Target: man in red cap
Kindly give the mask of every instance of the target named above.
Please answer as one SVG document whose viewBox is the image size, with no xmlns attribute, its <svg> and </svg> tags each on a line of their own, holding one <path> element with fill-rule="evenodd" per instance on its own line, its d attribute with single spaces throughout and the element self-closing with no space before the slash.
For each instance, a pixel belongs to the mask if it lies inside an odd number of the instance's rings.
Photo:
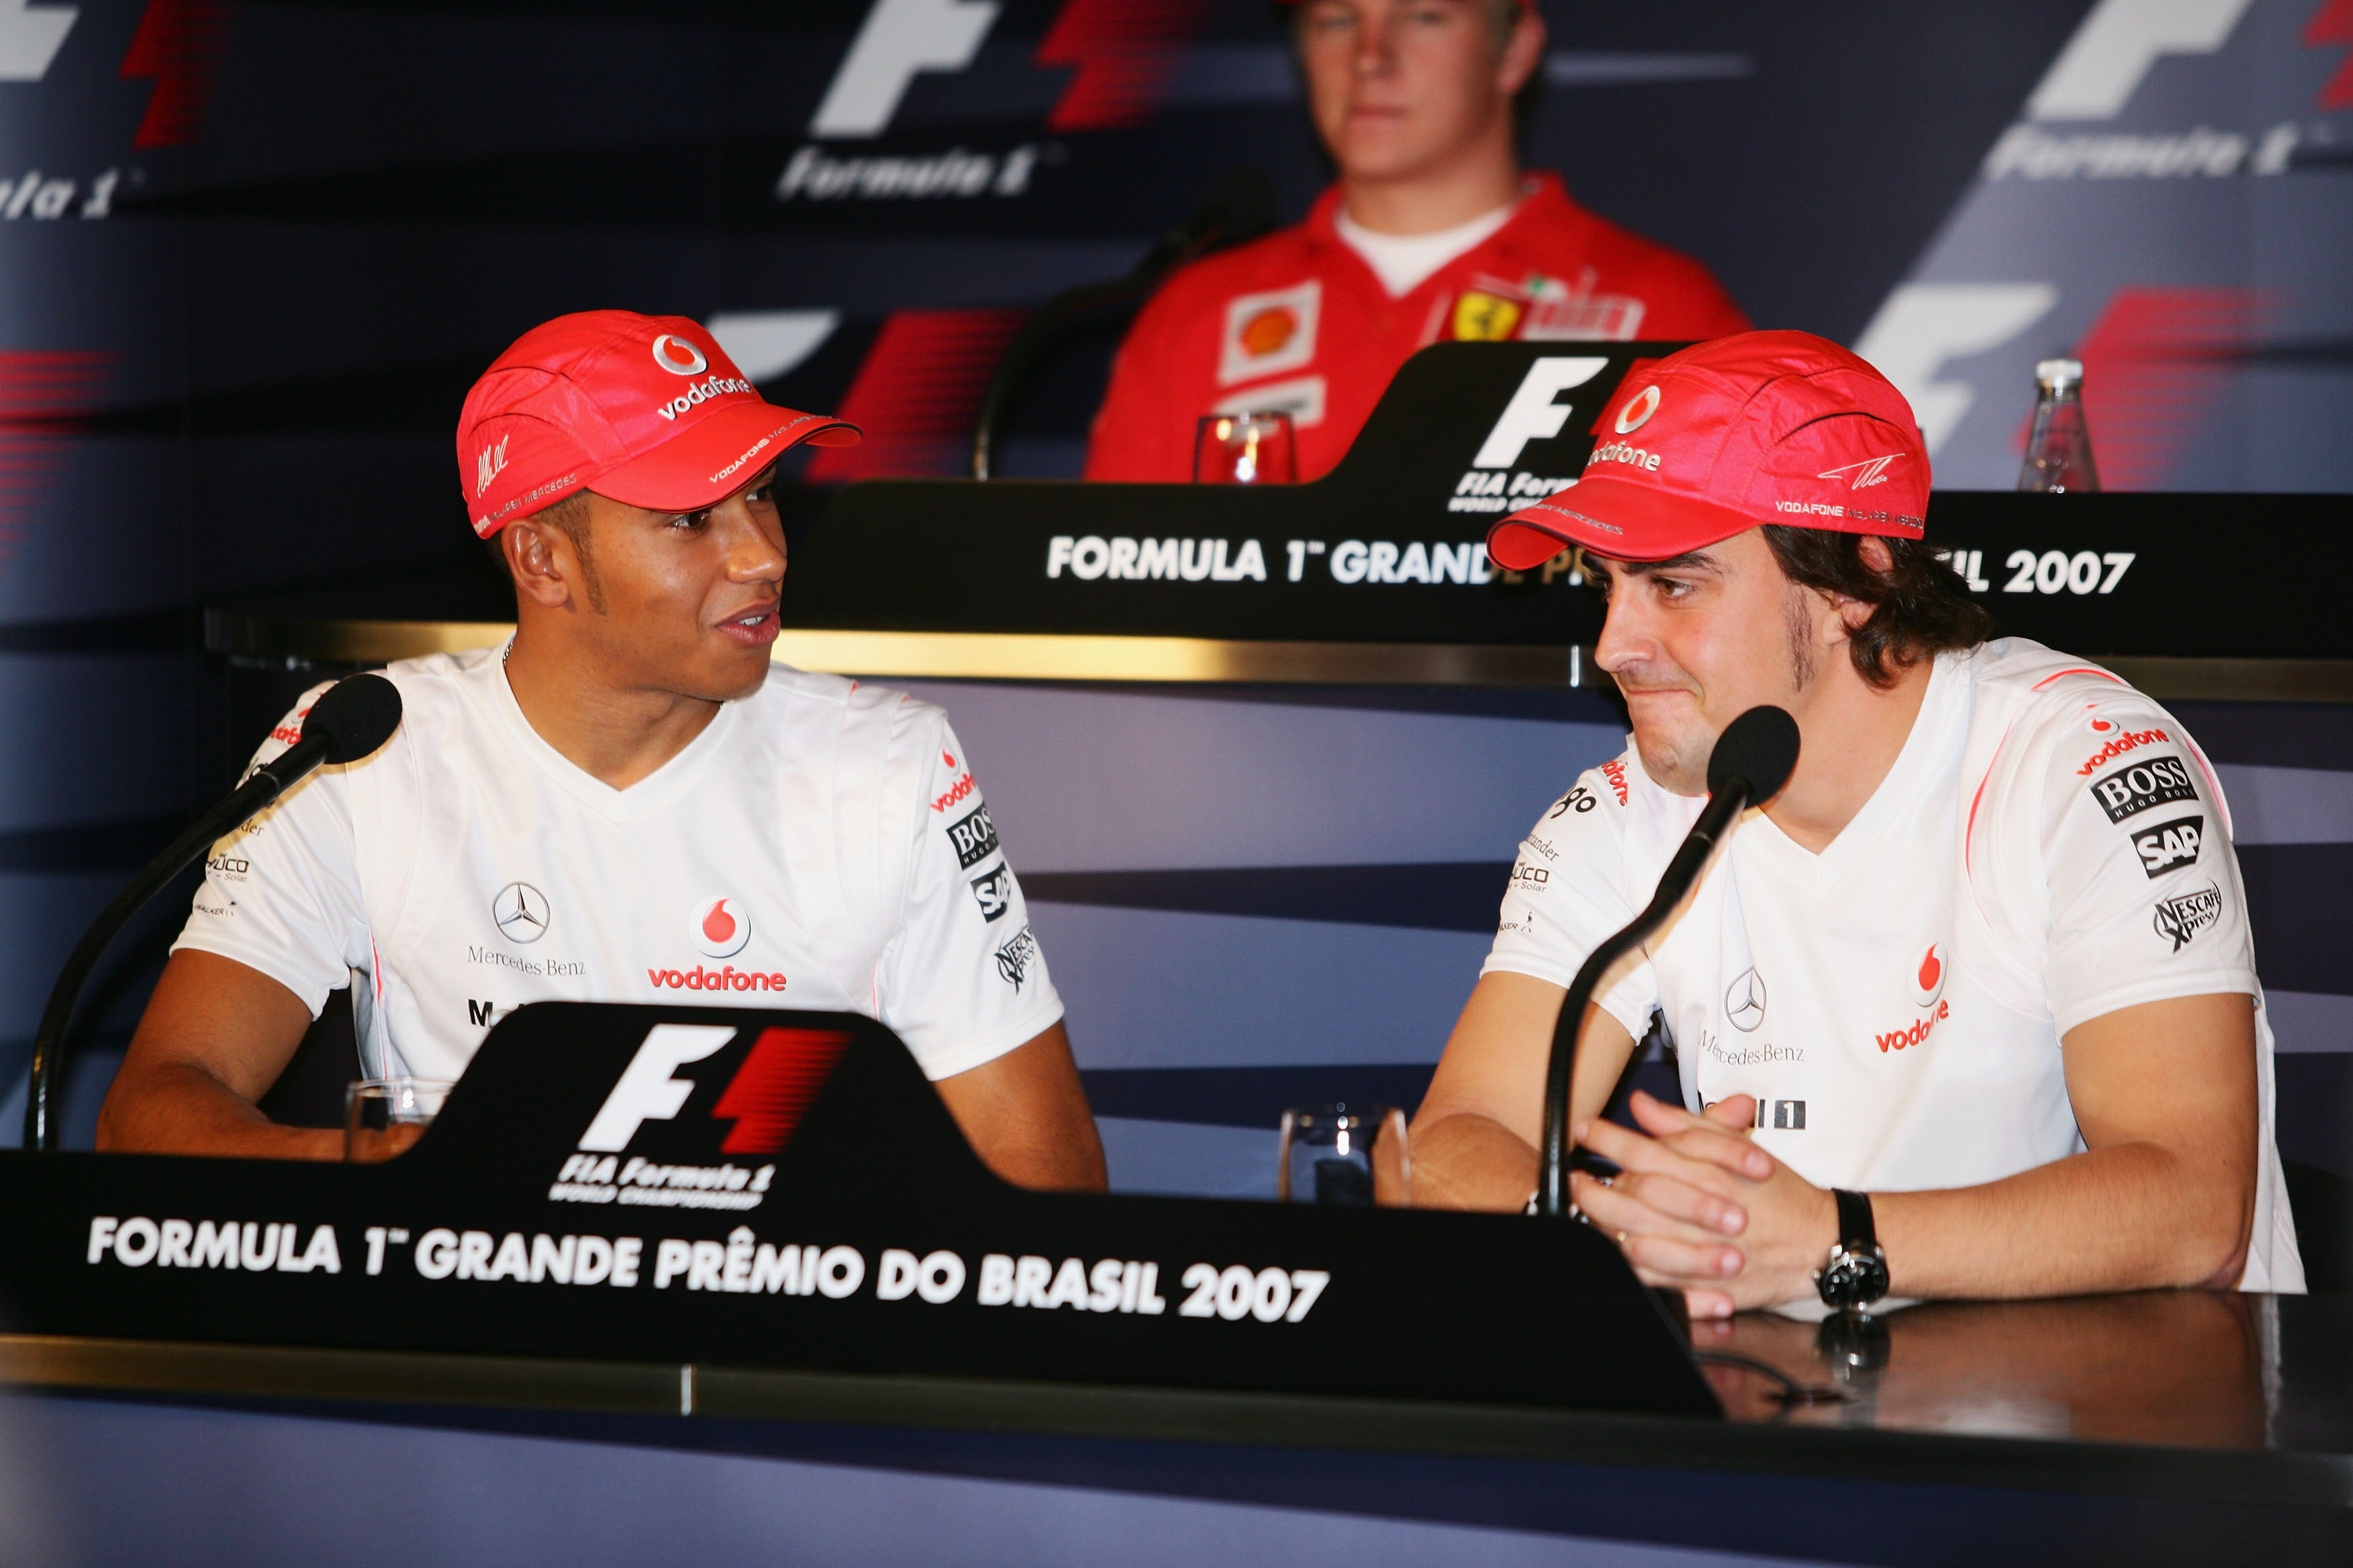
<svg viewBox="0 0 2353 1568">
<path fill-rule="evenodd" d="M 1008 1179 L 1038 1186 L 1102 1186 L 1103 1157 L 1041 954 L 964 748 L 939 709 L 882 688 L 771 666 L 786 557 L 773 489 L 776 459 L 797 443 L 854 443 L 849 425 L 767 404 L 702 328 L 684 319 L 600 310 L 558 318 L 519 339 L 475 384 L 461 411 L 456 456 L 475 531 L 495 545 L 517 591 L 517 631 L 502 647 L 393 664 L 405 717 L 392 742 L 364 763 L 322 769 L 221 846 L 103 1110 L 101 1147 L 336 1159 L 342 1134 L 276 1126 L 255 1109 L 332 992 L 351 985 L 367 1074 L 456 1079 L 495 1016 L 538 1000 L 758 1002 L 868 1013 L 900 1033 L 983 1158 Z M 261 750 L 265 760 L 294 738 L 313 690 Z"/>
<path fill-rule="evenodd" d="M 1296 429 L 1300 479 L 1315 479 L 1336 465 L 1406 358 L 1438 340 L 1699 340 L 1744 330 L 1749 323 L 1704 266 L 1577 206 L 1554 174 L 1523 174 L 1514 149 L 1514 100 L 1543 63 L 1546 26 L 1530 0 L 1304 0 L 1294 7 L 1296 45 L 1314 127 L 1340 175 L 1303 224 L 1196 264 L 1171 279 L 1139 317 L 1116 359 L 1109 391 L 1094 423 L 1084 476 L 1090 479 L 1189 481 L 1198 419 L 1213 414 L 1285 411 Z"/>
<path fill-rule="evenodd" d="M 1609 976 L 1587 1019 L 1571 1109 L 1572 1136 L 1620 1172 L 1573 1178 L 1573 1201 L 1652 1285 L 1680 1287 L 1697 1314 L 1800 1300 L 1858 1308 L 1882 1297 L 2000 1297 L 2191 1285 L 2300 1291 L 2304 1279 L 2274 1138 L 2272 1054 L 2225 801 L 2212 770 L 2176 719 L 2109 672 L 2019 638 L 1986 642 L 1987 616 L 1923 539 L 1930 467 L 1909 405 L 1868 363 L 1810 334 L 1757 331 L 1685 349 L 1633 377 L 1613 400 L 1580 482 L 1496 525 L 1489 552 L 1504 567 L 1528 568 L 1575 544 L 1609 603 L 1595 661 L 1616 679 L 1631 717 L 1631 744 L 1548 808 L 1521 848 L 1492 952 L 1414 1125 L 1416 1201 L 1517 1210 L 1534 1191 L 1547 1049 L 1567 986 L 1590 951 L 1640 910 L 1701 807 L 1710 752 L 1730 721 L 1762 703 L 1795 716 L 1802 749 L 1787 787 L 1748 816 L 1664 934 Z M 1655 1013 L 1672 1041 L 1687 1110 L 1633 1096 L 1635 1131 L 1599 1114 Z"/>
</svg>

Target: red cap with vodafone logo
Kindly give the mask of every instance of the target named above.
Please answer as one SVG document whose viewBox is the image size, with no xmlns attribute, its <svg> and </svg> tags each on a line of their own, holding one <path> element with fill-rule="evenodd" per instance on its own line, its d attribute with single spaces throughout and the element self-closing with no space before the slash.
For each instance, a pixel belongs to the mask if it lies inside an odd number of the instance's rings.
<svg viewBox="0 0 2353 1568">
<path fill-rule="evenodd" d="M 687 318 L 600 310 L 559 317 L 522 336 L 477 381 L 463 405 L 458 430 L 458 458 L 474 529 L 483 539 L 583 488 L 648 510 L 686 512 L 713 505 L 744 486 L 780 453 L 800 443 L 846 447 L 860 439 L 857 428 L 829 416 L 802 413 L 765 402 L 705 329 Z"/>
<path fill-rule="evenodd" d="M 1735 334 L 1683 349 L 1627 380 L 1600 422 L 1599 438 L 1577 484 L 1503 520 L 1489 533 L 1489 557 L 1504 568 L 1527 571 L 1572 544 L 1612 559 L 1643 562 L 1670 559 L 1767 523 L 1919 540 L 1931 484 L 1928 457 L 1909 403 L 1878 371 L 1852 353 L 1809 332 L 1773 331 Z"/>
</svg>

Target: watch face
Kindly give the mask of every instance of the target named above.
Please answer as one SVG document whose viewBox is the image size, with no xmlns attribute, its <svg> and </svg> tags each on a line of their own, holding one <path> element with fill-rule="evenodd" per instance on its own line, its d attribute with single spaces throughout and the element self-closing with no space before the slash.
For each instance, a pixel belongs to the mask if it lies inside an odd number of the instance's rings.
<svg viewBox="0 0 2353 1568">
<path fill-rule="evenodd" d="M 1867 1305 L 1886 1294 L 1888 1277 L 1883 1256 L 1876 1249 L 1862 1254 L 1840 1248 L 1819 1278 L 1819 1292 L 1825 1304 L 1838 1309 Z"/>
</svg>

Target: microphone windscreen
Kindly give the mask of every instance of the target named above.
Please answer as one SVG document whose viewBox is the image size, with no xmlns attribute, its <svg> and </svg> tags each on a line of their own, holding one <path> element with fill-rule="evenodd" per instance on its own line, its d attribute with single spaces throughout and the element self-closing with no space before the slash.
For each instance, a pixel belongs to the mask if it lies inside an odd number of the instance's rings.
<svg viewBox="0 0 2353 1568">
<path fill-rule="evenodd" d="M 1793 771 L 1799 758 L 1800 737 L 1795 720 L 1786 710 L 1772 705 L 1761 705 L 1746 710 L 1728 725 L 1712 750 L 1707 770 L 1707 784 L 1712 795 L 1723 789 L 1728 781 L 1738 779 L 1747 784 L 1750 803 L 1760 804 L 1778 794 Z"/>
<path fill-rule="evenodd" d="M 303 736 L 322 736 L 328 742 L 323 760 L 332 765 L 351 763 L 369 755 L 384 744 L 398 726 L 402 716 L 402 700 L 395 685 L 380 675 L 362 674 L 342 680 L 319 698 L 302 721 Z"/>
</svg>

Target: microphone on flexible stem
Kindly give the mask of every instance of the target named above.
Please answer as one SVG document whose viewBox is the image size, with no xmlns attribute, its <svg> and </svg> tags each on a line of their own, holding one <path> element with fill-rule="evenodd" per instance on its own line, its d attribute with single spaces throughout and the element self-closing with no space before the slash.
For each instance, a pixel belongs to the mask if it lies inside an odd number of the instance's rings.
<svg viewBox="0 0 2353 1568">
<path fill-rule="evenodd" d="M 1259 169 L 1243 166 L 1219 177 L 1188 221 L 1163 236 L 1134 268 L 1120 278 L 1076 286 L 1050 298 L 1029 321 L 1004 354 L 985 395 L 976 421 L 971 477 L 986 480 L 993 476 L 997 428 L 1018 384 L 1041 352 L 1074 317 L 1086 310 L 1125 301 L 1152 290 L 1168 271 L 1208 251 L 1255 238 L 1273 226 L 1275 196 L 1270 179 Z"/>
<path fill-rule="evenodd" d="M 1784 787 L 1798 761 L 1800 736 L 1794 719 L 1781 708 L 1767 705 L 1750 709 L 1727 726 L 1712 751 L 1707 770 L 1710 796 L 1698 819 L 1663 872 L 1650 904 L 1628 925 L 1600 943 L 1584 963 L 1566 994 L 1553 1035 L 1545 1094 L 1538 1204 L 1539 1213 L 1558 1216 L 1567 1213 L 1567 1140 L 1568 1103 L 1583 1020 L 1596 988 L 1609 969 L 1663 925 L 1702 874 L 1731 826 L 1746 806 L 1770 799 Z"/>
<path fill-rule="evenodd" d="M 110 902 L 75 947 L 53 987 L 36 1037 L 23 1142 L 27 1151 L 56 1149 L 58 1121 L 51 1113 L 52 1090 L 62 1077 L 65 1031 L 82 988 L 108 945 L 140 908 L 216 840 L 269 805 L 320 763 L 342 764 L 360 760 L 380 748 L 401 722 L 402 702 L 397 689 L 381 675 L 364 674 L 346 679 L 322 694 L 302 720 L 300 738 L 284 752 L 260 766 L 230 795 L 182 833 Z"/>
</svg>

